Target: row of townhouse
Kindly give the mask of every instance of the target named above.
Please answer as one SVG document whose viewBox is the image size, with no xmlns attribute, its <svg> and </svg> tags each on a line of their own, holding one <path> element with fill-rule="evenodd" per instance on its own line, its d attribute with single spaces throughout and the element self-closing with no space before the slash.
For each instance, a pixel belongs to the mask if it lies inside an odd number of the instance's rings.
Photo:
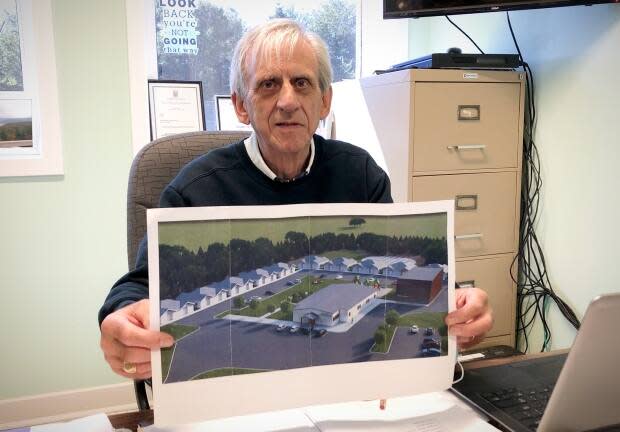
<svg viewBox="0 0 620 432">
<path fill-rule="evenodd" d="M 232 276 L 186 293 L 182 293 L 175 299 L 165 299 L 160 301 L 160 325 L 168 324 L 203 309 L 217 304 L 230 298 L 243 294 L 299 271 L 297 265 L 280 262 L 275 264 L 250 271 L 241 273 L 237 276 Z"/>
<path fill-rule="evenodd" d="M 315 255 L 310 255 L 301 262 L 301 268 L 311 270 L 320 270 L 366 274 L 390 276 L 398 277 L 409 271 L 417 266 L 415 259 L 406 257 L 388 256 L 370 256 L 358 261 L 354 259 L 345 257 L 339 257 L 332 259 Z"/>
</svg>

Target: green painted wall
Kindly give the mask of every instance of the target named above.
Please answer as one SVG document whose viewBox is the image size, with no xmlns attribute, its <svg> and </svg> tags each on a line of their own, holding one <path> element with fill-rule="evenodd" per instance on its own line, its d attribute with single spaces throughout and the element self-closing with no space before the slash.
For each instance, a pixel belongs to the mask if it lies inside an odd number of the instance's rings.
<svg viewBox="0 0 620 432">
<path fill-rule="evenodd" d="M 620 196 L 617 191 L 620 156 L 620 97 L 620 80 L 616 77 L 620 66 L 620 5 L 598 5 L 511 12 L 511 20 L 524 57 L 535 72 L 538 125 L 536 139 L 542 162 L 543 188 L 538 233 L 546 254 L 548 270 L 555 290 L 581 317 L 591 299 L 602 292 L 619 292 L 620 266 L 616 265 L 620 233 L 617 228 L 617 216 L 620 212 Z M 450 47 L 459 45 L 466 53 L 477 52 L 474 46 L 443 17 L 410 20 L 410 55 L 445 51 Z M 511 53 L 515 51 L 504 13 L 453 16 L 453 20 L 460 26 L 488 53 Z M 548 316 L 553 335 L 552 348 L 563 348 L 571 345 L 576 333 L 553 305 Z M 542 335 L 540 328 L 533 332 L 534 350 L 541 348 Z"/>
<path fill-rule="evenodd" d="M 99 334 L 96 313 L 111 285 L 126 269 L 125 222 L 126 183 L 132 156 L 128 77 L 125 2 L 121 0 L 53 0 L 53 12 L 65 175 L 61 177 L 43 177 L 0 179 L 0 285 L 2 312 L 0 316 L 0 399 L 114 383 L 122 380 L 109 371 L 98 346 Z"/>
</svg>

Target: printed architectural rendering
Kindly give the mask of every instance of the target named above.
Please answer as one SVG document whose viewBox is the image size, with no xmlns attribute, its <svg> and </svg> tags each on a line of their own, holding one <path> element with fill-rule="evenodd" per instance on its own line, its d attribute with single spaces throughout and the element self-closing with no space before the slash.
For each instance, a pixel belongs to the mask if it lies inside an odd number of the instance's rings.
<svg viewBox="0 0 620 432">
<path fill-rule="evenodd" d="M 236 230 L 234 226 L 219 239 L 186 245 L 160 242 L 160 326 L 176 338 L 174 348 L 162 351 L 162 376 L 165 383 L 330 364 L 438 356 L 447 354 L 447 330 L 443 321 L 448 310 L 447 249 L 445 234 L 446 214 L 436 214 L 431 224 L 416 223 L 418 216 L 402 216 L 394 225 L 378 216 L 358 218 L 365 222 L 352 227 L 345 216 L 317 222 L 304 232 L 298 231 L 301 222 L 294 220 L 269 220 L 270 228 L 258 231 L 270 237 L 259 237 L 245 226 Z"/>
</svg>

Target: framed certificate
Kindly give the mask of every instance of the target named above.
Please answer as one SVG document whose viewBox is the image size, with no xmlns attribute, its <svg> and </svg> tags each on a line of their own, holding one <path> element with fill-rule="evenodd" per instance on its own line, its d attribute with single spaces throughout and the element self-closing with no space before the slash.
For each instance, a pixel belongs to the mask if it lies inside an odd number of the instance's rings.
<svg viewBox="0 0 620 432">
<path fill-rule="evenodd" d="M 251 126 L 240 122 L 237 117 L 230 95 L 214 95 L 215 100 L 218 130 L 223 131 L 247 130 L 250 131 L 252 130 Z"/>
<path fill-rule="evenodd" d="M 150 128 L 151 141 L 167 136 L 181 133 L 199 131 L 204 130 L 204 117 L 203 104 L 202 83 L 198 81 L 148 80 Z"/>
</svg>

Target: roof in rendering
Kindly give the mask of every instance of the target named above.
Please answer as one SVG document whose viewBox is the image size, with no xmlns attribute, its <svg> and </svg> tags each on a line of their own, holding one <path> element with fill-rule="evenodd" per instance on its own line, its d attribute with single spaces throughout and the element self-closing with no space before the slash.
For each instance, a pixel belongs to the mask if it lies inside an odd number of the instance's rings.
<svg viewBox="0 0 620 432">
<path fill-rule="evenodd" d="M 306 263 L 311 264 L 323 265 L 331 261 L 328 258 L 320 256 L 313 255 L 309 255 L 304 260 Z"/>
<path fill-rule="evenodd" d="M 181 305 L 185 305 L 187 303 L 199 303 L 206 295 L 201 293 L 199 288 L 196 289 L 188 293 L 181 293 L 177 298 L 179 301 Z"/>
<path fill-rule="evenodd" d="M 442 268 L 432 267 L 416 267 L 404 273 L 399 277 L 402 279 L 408 279 L 424 281 L 433 281 L 437 275 L 443 271 Z"/>
<path fill-rule="evenodd" d="M 295 310 L 309 309 L 332 313 L 342 309 L 347 310 L 371 295 L 375 290 L 374 288 L 350 283 L 352 284 L 338 284 L 330 285 L 309 296 L 301 301 L 295 306 Z"/>
<path fill-rule="evenodd" d="M 343 257 L 337 257 L 332 260 L 333 264 L 338 265 L 343 265 L 349 267 L 354 266 L 352 265 L 358 264 L 357 260 L 351 258 Z"/>
<path fill-rule="evenodd" d="M 160 301 L 160 314 L 164 313 L 167 310 L 175 310 L 175 311 L 180 309 L 180 302 L 177 300 L 167 299 L 165 299 Z"/>
</svg>

